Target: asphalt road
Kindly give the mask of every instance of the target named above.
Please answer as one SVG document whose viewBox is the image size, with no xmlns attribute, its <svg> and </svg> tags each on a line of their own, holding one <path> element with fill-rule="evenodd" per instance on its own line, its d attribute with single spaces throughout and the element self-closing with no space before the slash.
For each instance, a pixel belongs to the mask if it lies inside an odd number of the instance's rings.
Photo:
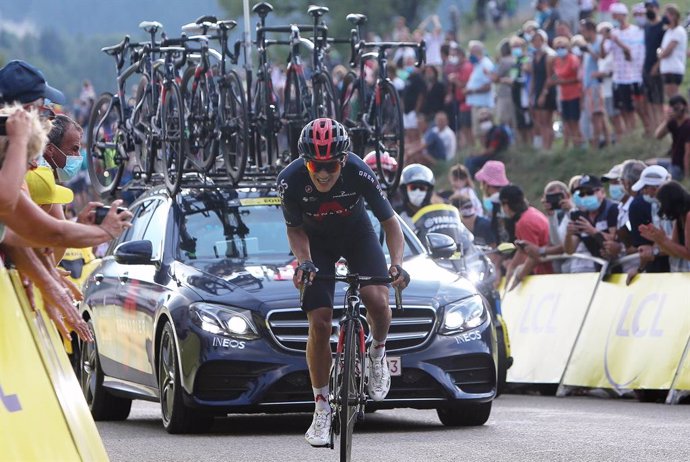
<svg viewBox="0 0 690 462">
<path fill-rule="evenodd" d="M 444 427 L 437 418 L 435 411 L 397 410 L 367 414 L 365 422 L 356 427 L 353 443 L 353 461 L 516 461 L 520 460 L 539 461 L 690 461 L 690 405 L 645 404 L 630 400 L 613 400 L 588 397 L 575 398 L 505 395 L 495 401 L 490 421 L 482 427 L 454 429 Z M 310 448 L 302 437 L 310 422 L 311 416 L 306 414 L 268 415 L 234 415 L 225 419 L 217 419 L 211 433 L 203 435 L 168 435 L 162 428 L 158 404 L 135 401 L 129 419 L 123 423 L 99 422 L 98 427 L 112 461 L 190 461 L 199 462 L 222 461 L 338 461 L 337 451 Z"/>
</svg>

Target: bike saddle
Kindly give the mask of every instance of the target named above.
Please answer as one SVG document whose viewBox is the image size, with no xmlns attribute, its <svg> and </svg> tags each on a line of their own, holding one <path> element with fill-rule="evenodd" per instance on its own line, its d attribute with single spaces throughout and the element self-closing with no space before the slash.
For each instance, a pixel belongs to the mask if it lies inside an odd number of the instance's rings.
<svg viewBox="0 0 690 462">
<path fill-rule="evenodd" d="M 329 12 L 329 8 L 324 6 L 319 6 L 313 5 L 308 7 L 308 14 L 315 18 L 321 17 L 322 16 Z"/>
<path fill-rule="evenodd" d="M 162 24 L 156 21 L 144 21 L 139 24 L 139 28 L 143 29 L 146 32 L 150 34 L 151 33 L 155 33 L 163 28 Z"/>
<path fill-rule="evenodd" d="M 197 24 L 201 24 L 205 22 L 215 23 L 219 21 L 218 20 L 215 16 L 211 15 L 205 15 L 200 17 L 194 22 Z"/>
<path fill-rule="evenodd" d="M 215 23 L 208 22 L 198 23 L 190 23 L 182 26 L 182 30 L 183 32 L 193 36 L 200 35 L 206 35 L 210 31 L 218 30 L 219 26 Z"/>
<path fill-rule="evenodd" d="M 237 22 L 233 20 L 223 20 L 217 22 L 218 26 L 223 30 L 227 30 L 228 31 L 233 29 L 237 26 Z"/>
<path fill-rule="evenodd" d="M 355 25 L 360 26 L 366 23 L 367 19 L 366 15 L 362 14 L 348 14 L 346 18 L 349 22 Z"/>
<path fill-rule="evenodd" d="M 121 52 L 128 45 L 130 38 L 127 34 L 124 39 L 119 43 L 115 45 L 101 48 L 101 51 L 109 55 L 113 56 Z"/>
<path fill-rule="evenodd" d="M 262 18 L 265 18 L 273 9 L 272 5 L 266 2 L 261 2 L 257 4 L 252 8 L 253 12 L 257 14 Z"/>
</svg>

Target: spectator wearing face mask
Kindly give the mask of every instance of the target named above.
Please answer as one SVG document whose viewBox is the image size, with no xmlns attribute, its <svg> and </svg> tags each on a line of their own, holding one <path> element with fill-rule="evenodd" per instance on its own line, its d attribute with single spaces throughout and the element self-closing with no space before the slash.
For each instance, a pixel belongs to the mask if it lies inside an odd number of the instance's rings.
<svg viewBox="0 0 690 462">
<path fill-rule="evenodd" d="M 582 86 L 580 76 L 580 59 L 571 52 L 570 41 L 564 37 L 556 37 L 553 43 L 557 55 L 553 60 L 553 71 L 552 78 L 547 82 L 547 86 L 558 87 L 560 96 L 561 115 L 564 125 L 564 147 L 567 148 L 570 142 L 576 147 L 582 146 L 582 137 L 579 126 L 581 108 L 580 107 L 580 100 L 582 96 Z"/>
<path fill-rule="evenodd" d="M 657 54 L 660 64 L 659 68 L 664 84 L 665 97 L 670 98 L 677 95 L 679 87 L 683 80 L 686 68 L 687 50 L 688 35 L 684 26 L 680 24 L 681 16 L 677 5 L 670 4 L 665 6 L 664 18 L 668 24 L 662 40 L 661 47 L 657 50 Z"/>
<path fill-rule="evenodd" d="M 517 36 L 512 36 L 509 42 L 511 49 L 511 53 L 514 59 L 514 63 L 509 72 L 508 76 L 511 86 L 511 96 L 515 113 L 515 126 L 519 134 L 519 140 L 522 145 L 529 145 L 532 143 L 533 135 L 532 131 L 533 123 L 529 107 L 529 81 L 530 57 L 527 51 L 527 43 L 524 39 Z"/>
<path fill-rule="evenodd" d="M 449 46 L 449 56 L 447 65 L 444 69 L 444 74 L 448 79 L 448 88 L 449 92 L 446 97 L 446 103 L 453 107 L 457 107 L 457 120 L 454 129 L 459 137 L 459 144 L 461 148 L 474 145 L 474 137 L 472 133 L 472 129 L 471 106 L 467 105 L 465 90 L 466 85 L 469 80 L 473 70 L 473 66 L 467 58 L 464 50 L 458 46 L 456 42 L 451 42 Z"/>
<path fill-rule="evenodd" d="M 479 131 L 483 143 L 484 149 L 467 157 L 465 161 L 465 164 L 471 174 L 475 174 L 487 161 L 494 159 L 509 147 L 511 139 L 509 128 L 504 125 L 494 125 L 492 113 L 488 110 L 480 113 L 478 122 L 479 126 Z"/>
<path fill-rule="evenodd" d="M 644 3 L 646 22 L 644 26 L 645 54 L 645 58 L 643 68 L 643 82 L 646 99 L 648 103 L 651 124 L 656 127 L 663 121 L 664 98 L 664 93 L 663 82 L 659 67 L 660 63 L 657 54 L 657 50 L 661 47 L 665 31 L 665 26 L 664 22 L 659 14 L 659 4 L 657 0 L 651 0 Z"/>
<path fill-rule="evenodd" d="M 423 165 L 414 163 L 407 166 L 402 170 L 400 183 L 402 200 L 402 205 L 398 212 L 400 216 L 410 228 L 415 229 L 412 218 L 419 210 L 427 205 L 431 204 L 434 197 L 434 191 L 435 179 L 432 171 L 427 167 Z"/>
<path fill-rule="evenodd" d="M 669 111 L 666 120 L 659 125 L 656 130 L 655 135 L 657 139 L 663 139 L 667 134 L 671 134 L 672 142 L 670 153 L 671 153 L 671 158 L 669 163 L 667 159 L 656 159 L 656 162 L 669 167 L 673 179 L 682 180 L 686 174 L 690 173 L 690 119 L 688 116 L 687 102 L 685 98 L 679 95 L 674 95 L 669 101 Z"/>
<path fill-rule="evenodd" d="M 670 270 L 668 257 L 660 252 L 659 247 L 641 234 L 642 226 L 652 224 L 656 227 L 664 230 L 667 234 L 671 234 L 671 224 L 659 216 L 660 207 L 656 195 L 660 187 L 671 179 L 667 170 L 657 164 L 645 168 L 642 172 L 639 180 L 632 186 L 632 190 L 637 193 L 637 197 L 632 201 L 629 211 L 631 245 L 639 251 L 641 261 L 639 270 L 652 273 L 666 272 Z"/>
<path fill-rule="evenodd" d="M 617 140 L 621 140 L 624 132 L 624 126 L 622 116 L 620 110 L 615 106 L 614 101 L 613 84 L 612 79 L 614 67 L 614 63 L 613 56 L 610 52 L 611 47 L 610 32 L 613 28 L 612 24 L 608 22 L 602 22 L 597 25 L 597 32 L 601 37 L 601 45 L 597 52 L 598 57 L 597 62 L 598 71 L 594 76 L 601 81 L 602 95 L 604 99 L 604 104 L 605 112 L 613 129 L 613 134 L 609 135 L 607 131 L 605 137 L 613 143 Z M 605 131 L 609 128 L 604 124 Z"/>
<path fill-rule="evenodd" d="M 481 122 L 480 118 L 480 114 L 487 112 L 491 113 L 494 105 L 491 76 L 494 71 L 494 63 L 485 55 L 484 46 L 480 41 L 473 40 L 469 42 L 470 61 L 474 67 L 465 88 L 466 102 L 471 107 L 472 115 L 472 128 L 473 134 L 477 139 L 482 135 L 480 127 Z"/>
<path fill-rule="evenodd" d="M 554 139 L 553 124 L 553 114 L 557 107 L 556 102 L 556 87 L 547 85 L 552 78 L 552 64 L 556 53 L 547 45 L 547 34 L 542 30 L 538 30 L 532 38 L 532 45 L 534 49 L 531 66 L 531 73 L 529 97 L 529 102 L 534 114 L 535 130 L 535 147 L 550 150 Z"/>
<path fill-rule="evenodd" d="M 460 193 L 451 197 L 451 203 L 460 211 L 461 220 L 464 226 L 474 235 L 474 244 L 488 246 L 494 248 L 498 244 L 496 236 L 491 227 L 491 222 L 486 218 L 477 215 L 473 202 L 470 197 Z"/>
<path fill-rule="evenodd" d="M 579 184 L 575 189 L 573 200 L 576 209 L 569 214 L 569 221 L 564 242 L 564 249 L 567 254 L 582 253 L 601 258 L 605 257 L 604 244 L 607 238 L 615 234 L 617 226 L 618 206 L 613 202 L 606 198 L 606 193 L 598 176 L 591 175 L 583 175 Z M 579 272 L 599 270 L 599 265 L 594 265 L 588 261 L 572 261 L 571 272 Z"/>
<path fill-rule="evenodd" d="M 438 111 L 434 117 L 434 122 L 435 126 L 433 128 L 434 132 L 438 134 L 442 141 L 445 149 L 445 160 L 450 161 L 454 159 L 457 152 L 457 140 L 456 135 L 453 130 L 449 126 L 448 115 L 442 111 Z"/>
<path fill-rule="evenodd" d="M 597 33 L 595 23 L 590 20 L 583 20 L 580 24 L 580 28 L 585 43 L 580 48 L 583 54 L 582 61 L 583 109 L 589 120 L 591 128 L 590 146 L 595 149 L 605 146 L 609 142 L 605 120 L 605 102 L 603 92 L 603 79 L 599 71 L 598 62 L 601 51 L 602 39 Z"/>
<path fill-rule="evenodd" d="M 662 185 L 657 191 L 656 198 L 659 203 L 659 211 L 660 215 L 672 221 L 673 227 L 670 235 L 660 228 L 652 224 L 640 226 L 640 231 L 643 237 L 653 242 L 655 246 L 663 253 L 669 256 L 670 272 L 690 272 L 690 194 L 679 182 L 671 181 Z"/>
<path fill-rule="evenodd" d="M 499 124 L 504 124 L 514 129 L 516 125 L 515 116 L 515 108 L 512 96 L 512 86 L 513 80 L 510 75 L 515 66 L 516 58 L 512 55 L 512 51 L 509 40 L 504 39 L 498 46 L 500 57 L 492 77 L 496 88 L 496 114 Z"/>
<path fill-rule="evenodd" d="M 484 211 L 481 202 L 475 192 L 472 178 L 469 172 L 465 166 L 456 163 L 449 171 L 449 179 L 452 189 L 451 197 L 464 196 L 469 198 L 473 205 L 475 215 L 480 217 L 484 216 Z"/>
<path fill-rule="evenodd" d="M 486 212 L 486 216 L 491 222 L 492 230 L 497 237 L 499 242 L 512 242 L 514 239 L 514 233 L 506 228 L 506 224 L 501 210 L 499 196 L 501 190 L 510 183 L 506 175 L 504 162 L 496 161 L 488 161 L 477 173 L 475 177 L 480 183 L 480 189 L 483 196 L 482 203 Z"/>
</svg>

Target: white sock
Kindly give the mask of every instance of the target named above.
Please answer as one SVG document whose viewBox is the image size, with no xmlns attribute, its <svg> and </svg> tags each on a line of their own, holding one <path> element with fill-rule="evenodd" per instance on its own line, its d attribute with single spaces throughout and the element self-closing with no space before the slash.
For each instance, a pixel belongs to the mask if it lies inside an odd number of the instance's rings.
<svg viewBox="0 0 690 462">
<path fill-rule="evenodd" d="M 315 411 L 326 411 L 330 412 L 330 405 L 328 401 L 329 391 L 329 385 L 319 388 L 312 387 L 313 392 L 315 401 Z"/>
<path fill-rule="evenodd" d="M 378 341 L 375 339 L 373 339 L 371 346 L 369 349 L 369 355 L 373 358 L 380 358 L 384 356 L 385 352 L 385 341 Z"/>
</svg>

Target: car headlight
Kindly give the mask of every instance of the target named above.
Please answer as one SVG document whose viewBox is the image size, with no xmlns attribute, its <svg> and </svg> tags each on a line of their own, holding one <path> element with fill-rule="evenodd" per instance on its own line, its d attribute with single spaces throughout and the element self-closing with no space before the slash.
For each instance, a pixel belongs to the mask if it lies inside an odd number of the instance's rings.
<svg viewBox="0 0 690 462">
<path fill-rule="evenodd" d="M 477 327 L 483 324 L 488 318 L 488 313 L 484 305 L 483 300 L 478 294 L 462 300 L 446 305 L 444 312 L 443 321 L 439 332 L 444 335 L 451 335 L 466 331 Z"/>
<path fill-rule="evenodd" d="M 252 340 L 259 338 L 256 328 L 252 320 L 251 312 L 247 310 L 226 306 L 204 303 L 192 303 L 189 308 L 191 318 L 193 323 L 209 333 L 227 335 L 237 339 Z"/>
</svg>

